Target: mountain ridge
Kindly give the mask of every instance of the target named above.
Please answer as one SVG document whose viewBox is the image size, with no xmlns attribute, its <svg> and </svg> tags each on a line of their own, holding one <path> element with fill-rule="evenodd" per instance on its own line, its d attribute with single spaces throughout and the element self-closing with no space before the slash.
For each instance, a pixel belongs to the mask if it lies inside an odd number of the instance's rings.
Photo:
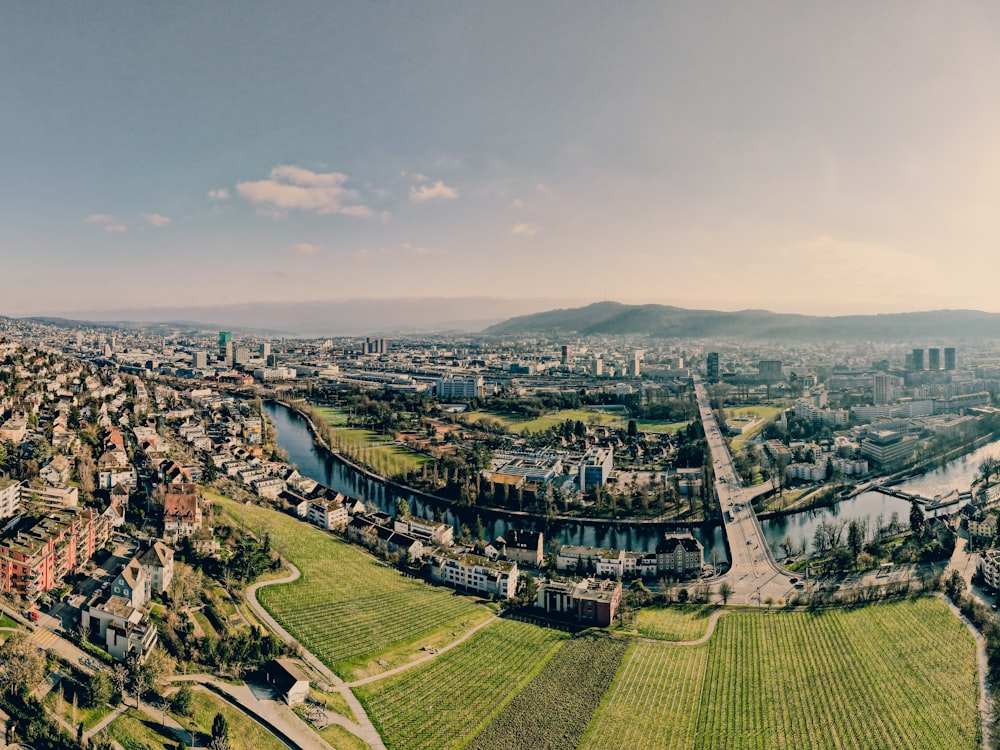
<svg viewBox="0 0 1000 750">
<path fill-rule="evenodd" d="M 494 335 L 529 333 L 596 335 L 647 335 L 662 338 L 744 338 L 769 340 L 912 339 L 949 337 L 954 339 L 1000 338 L 1000 314 L 973 310 L 941 310 L 864 315 L 818 316 L 751 309 L 728 312 L 724 311 L 690 309 L 658 304 L 632 305 L 611 301 L 606 301 L 575 308 L 563 308 L 515 317 L 485 329 L 484 333 Z"/>
</svg>

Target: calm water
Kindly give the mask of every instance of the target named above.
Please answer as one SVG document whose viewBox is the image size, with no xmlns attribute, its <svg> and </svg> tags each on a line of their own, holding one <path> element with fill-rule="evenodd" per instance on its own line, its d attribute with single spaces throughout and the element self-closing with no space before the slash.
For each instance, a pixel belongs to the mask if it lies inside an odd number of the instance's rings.
<svg viewBox="0 0 1000 750">
<path fill-rule="evenodd" d="M 306 421 L 293 411 L 274 403 L 266 403 L 264 407 L 276 430 L 278 443 L 288 451 L 291 462 L 297 465 L 300 473 L 345 494 L 373 502 L 386 512 L 392 513 L 397 496 L 406 499 L 413 515 L 433 517 L 435 503 L 422 497 L 397 492 L 334 459 L 315 446 Z M 637 525 L 616 525 L 563 522 L 554 523 L 535 518 L 509 520 L 486 509 L 459 509 L 457 513 L 445 504 L 440 504 L 445 521 L 454 525 L 458 534 L 465 523 L 474 524 L 478 514 L 488 536 L 503 535 L 514 528 L 545 532 L 546 538 L 560 543 L 648 551 L 653 551 L 667 527 L 655 524 Z M 778 557 L 782 554 L 778 546 L 787 536 L 796 547 L 804 540 L 811 549 L 813 536 L 820 523 L 835 520 L 867 519 L 873 529 L 880 515 L 883 524 L 888 524 L 896 512 L 901 523 L 908 524 L 909 502 L 869 491 L 830 508 L 807 511 L 761 522 L 764 536 Z M 1000 457 L 1000 440 L 950 463 L 943 468 L 901 484 L 900 489 L 930 498 L 957 489 L 963 492 L 968 490 L 982 459 L 989 455 Z M 728 557 L 721 525 L 699 526 L 689 529 L 705 546 L 706 561 L 728 562 Z"/>
<path fill-rule="evenodd" d="M 413 515 L 432 518 L 435 505 L 440 506 L 445 521 L 455 526 L 456 533 L 460 533 L 464 524 L 474 524 L 478 514 L 488 537 L 503 535 L 514 529 L 544 531 L 547 541 L 554 540 L 559 543 L 647 551 L 654 551 L 666 527 L 658 524 L 630 525 L 591 524 L 572 522 L 548 522 L 544 519 L 527 517 L 510 520 L 487 509 L 457 509 L 406 493 L 400 493 L 338 461 L 316 447 L 306 421 L 294 411 L 273 403 L 265 403 L 264 408 L 276 430 L 278 443 L 288 451 L 290 461 L 298 467 L 300 473 L 349 496 L 373 502 L 383 510 L 392 514 L 397 497 L 406 499 Z M 689 529 L 705 546 L 706 561 L 711 562 L 714 556 L 719 563 L 729 562 L 721 527 L 717 525 L 705 528 L 700 525 Z"/>
</svg>

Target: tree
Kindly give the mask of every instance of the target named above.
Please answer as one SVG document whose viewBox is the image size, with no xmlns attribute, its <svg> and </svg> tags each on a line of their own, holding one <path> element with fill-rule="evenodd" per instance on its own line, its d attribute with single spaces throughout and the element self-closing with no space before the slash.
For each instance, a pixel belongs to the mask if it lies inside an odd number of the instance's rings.
<svg viewBox="0 0 1000 750">
<path fill-rule="evenodd" d="M 627 433 L 628 437 L 634 440 L 637 436 L 638 433 L 637 424 L 635 420 L 630 419 L 627 424 Z"/>
<path fill-rule="evenodd" d="M 212 732 L 212 738 L 208 746 L 212 750 L 229 750 L 230 746 L 228 738 L 229 730 L 228 723 L 222 713 L 217 713 L 213 720 L 211 734 Z"/>
<path fill-rule="evenodd" d="M 728 599 L 733 593 L 733 588 L 728 581 L 725 581 L 719 586 L 718 593 L 724 605 L 728 604 Z"/>
<path fill-rule="evenodd" d="M 395 499 L 395 515 L 399 518 L 406 519 L 410 513 L 408 502 L 402 496 Z"/>
<path fill-rule="evenodd" d="M 84 691 L 84 706 L 88 708 L 95 708 L 104 705 L 110 701 L 113 693 L 113 686 L 108 671 L 103 668 L 91 674 L 87 680 Z"/>
<path fill-rule="evenodd" d="M 910 528 L 913 533 L 916 533 L 922 530 L 924 523 L 924 514 L 922 509 L 917 501 L 913 500 L 911 503 L 911 507 L 909 517 L 909 522 Z"/>
<path fill-rule="evenodd" d="M 991 477 L 996 474 L 1000 473 L 1000 460 L 992 456 L 988 456 L 979 464 L 979 471 L 982 478 L 984 487 L 989 486 Z"/>
<path fill-rule="evenodd" d="M 194 702 L 193 690 L 189 682 L 184 682 L 180 688 L 175 692 L 171 698 L 171 702 L 175 711 L 189 718 L 193 714 Z"/>
<path fill-rule="evenodd" d="M 0 649 L 0 687 L 6 692 L 12 695 L 26 693 L 40 683 L 45 674 L 45 656 L 35 646 L 24 632 L 18 631 L 9 637 Z"/>
</svg>

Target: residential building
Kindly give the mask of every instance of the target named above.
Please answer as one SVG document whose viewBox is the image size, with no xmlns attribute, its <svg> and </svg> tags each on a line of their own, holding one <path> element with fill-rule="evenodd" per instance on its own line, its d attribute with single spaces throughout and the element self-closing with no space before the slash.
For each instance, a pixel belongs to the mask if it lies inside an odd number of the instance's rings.
<svg viewBox="0 0 1000 750">
<path fill-rule="evenodd" d="M 540 583 L 535 604 L 547 613 L 569 618 L 578 623 L 589 624 L 606 627 L 612 623 L 621 601 L 622 587 L 620 581 L 600 581 L 593 579 L 586 579 L 581 581 L 555 580 Z"/>
<path fill-rule="evenodd" d="M 146 572 L 148 585 L 147 600 L 154 593 L 164 594 L 169 588 L 172 582 L 174 567 L 174 551 L 161 541 L 157 540 L 149 548 L 139 555 L 137 559 Z"/>
<path fill-rule="evenodd" d="M 704 563 L 704 549 L 702 543 L 689 534 L 668 534 L 656 547 L 657 570 L 660 575 L 671 575 L 675 577 L 684 577 L 700 573 Z"/>
<path fill-rule="evenodd" d="M 109 534 L 108 522 L 93 508 L 75 508 L 52 511 L 40 518 L 23 516 L 7 525 L 0 537 L 0 592 L 13 593 L 31 600 L 59 585 L 68 574 L 78 572 L 107 541 Z"/>
<path fill-rule="evenodd" d="M 149 582 L 147 572 L 136 557 L 126 564 L 122 570 L 111 582 L 110 589 L 112 595 L 119 597 L 126 601 L 133 607 L 140 609 L 144 606 L 148 598 L 149 588 Z"/>
<path fill-rule="evenodd" d="M 198 500 L 197 485 L 190 483 L 168 484 L 164 501 L 164 537 L 168 539 L 191 535 L 202 526 L 202 511 Z"/>
<path fill-rule="evenodd" d="M 403 518 L 394 518 L 393 527 L 396 532 L 407 534 L 419 539 L 429 541 L 434 544 L 447 547 L 453 544 L 454 529 L 451 525 L 441 522 L 410 516 Z"/>
<path fill-rule="evenodd" d="M 993 589 L 1000 589 L 1000 549 L 987 549 L 978 555 L 977 571 L 983 578 L 985 584 Z"/>
<path fill-rule="evenodd" d="M 544 559 L 544 537 L 543 532 L 536 532 L 512 530 L 502 539 L 503 545 L 501 555 L 509 560 L 513 560 L 521 564 L 537 567 L 541 567 Z"/>
<path fill-rule="evenodd" d="M 20 482 L 9 478 L 0 477 L 0 520 L 14 516 L 19 512 L 21 497 L 21 486 Z"/>
<path fill-rule="evenodd" d="M 337 529 L 344 530 L 349 520 L 348 510 L 340 500 L 334 499 L 332 500 L 318 500 L 309 502 L 306 511 L 306 518 L 308 522 L 327 530 Z"/>
<path fill-rule="evenodd" d="M 718 383 L 720 378 L 719 359 L 719 352 L 709 352 L 707 356 L 706 365 L 706 378 L 709 383 Z"/>
<path fill-rule="evenodd" d="M 430 560 L 431 580 L 461 589 L 500 599 L 512 598 L 516 593 L 519 574 L 517 563 L 513 561 L 492 561 L 485 557 L 472 554 L 455 555 L 450 553 L 434 553 Z"/>
</svg>

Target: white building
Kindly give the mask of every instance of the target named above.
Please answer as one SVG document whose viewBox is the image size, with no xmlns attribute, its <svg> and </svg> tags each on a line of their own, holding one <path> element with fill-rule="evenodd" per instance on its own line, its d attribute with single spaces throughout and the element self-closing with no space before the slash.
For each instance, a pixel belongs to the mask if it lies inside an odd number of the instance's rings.
<svg viewBox="0 0 1000 750">
<path fill-rule="evenodd" d="M 501 599 L 507 599 L 515 596 L 519 574 L 517 563 L 512 561 L 492 561 L 482 556 L 470 554 L 458 555 L 444 554 L 432 554 L 430 571 L 432 580 L 448 585 Z"/>
<path fill-rule="evenodd" d="M 456 398 L 461 399 L 482 398 L 485 393 L 485 381 L 481 376 L 475 375 L 473 376 L 447 376 L 437 381 L 435 392 L 438 398 Z"/>
</svg>

